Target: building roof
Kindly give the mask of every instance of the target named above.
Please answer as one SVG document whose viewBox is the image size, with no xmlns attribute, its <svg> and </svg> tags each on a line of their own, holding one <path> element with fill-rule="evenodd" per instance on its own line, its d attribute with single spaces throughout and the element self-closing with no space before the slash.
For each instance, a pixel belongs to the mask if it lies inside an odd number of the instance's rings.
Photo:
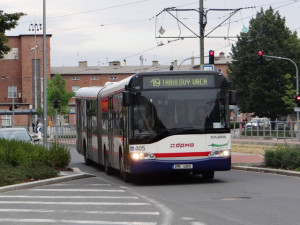
<svg viewBox="0 0 300 225">
<path fill-rule="evenodd" d="M 72 75 L 94 74 L 129 74 L 127 75 L 134 74 L 140 72 L 141 72 L 141 66 L 75 66 L 73 67 L 51 67 L 51 74 Z M 166 65 L 159 65 L 151 66 L 146 65 L 142 67 L 143 72 L 164 71 L 168 71 L 170 70 L 170 66 Z M 191 65 L 182 65 L 179 70 L 193 70 L 193 66 Z M 174 66 L 174 70 L 178 70 L 178 66 Z"/>
<path fill-rule="evenodd" d="M 141 72 L 169 71 L 171 65 L 160 65 L 158 61 L 153 61 L 151 65 L 146 65 L 140 66 L 129 66 L 123 65 L 118 61 L 109 62 L 109 66 L 88 66 L 86 61 L 80 61 L 78 66 L 73 66 L 51 67 L 51 74 L 72 75 L 92 75 L 101 74 L 99 75 L 108 74 L 127 74 L 129 75 Z M 194 65 L 194 58 L 191 58 L 191 64 L 186 64 L 178 65 L 177 60 L 172 62 L 173 70 L 175 71 L 180 69 L 185 71 L 198 69 L 200 65 Z M 225 53 L 221 52 L 219 56 L 215 58 L 215 64 L 218 65 L 230 63 L 232 62 L 232 57 L 225 57 Z"/>
</svg>

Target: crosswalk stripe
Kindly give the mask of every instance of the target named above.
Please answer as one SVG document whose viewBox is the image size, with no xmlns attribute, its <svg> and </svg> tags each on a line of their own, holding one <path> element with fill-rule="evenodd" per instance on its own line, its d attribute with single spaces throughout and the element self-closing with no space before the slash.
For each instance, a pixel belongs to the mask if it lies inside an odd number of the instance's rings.
<svg viewBox="0 0 300 225">
<path fill-rule="evenodd" d="M 99 211 L 79 210 L 62 210 L 44 209 L 0 209 L 0 212 L 5 212 L 32 213 L 73 213 L 90 214 L 115 215 L 119 214 L 120 215 L 152 215 L 156 216 L 160 215 L 160 212 L 150 212 L 144 211 L 146 212 L 140 211 Z M 1 222 L 1 218 L 0 220 Z"/>
<path fill-rule="evenodd" d="M 138 197 L 130 196 L 39 196 L 21 195 L 14 195 L 16 196 L 10 195 L 0 195 L 0 199 L 9 198 L 20 198 L 29 199 L 27 198 L 34 199 L 139 199 Z"/>
<path fill-rule="evenodd" d="M 151 205 L 148 203 L 130 202 L 129 203 L 113 202 L 49 202 L 31 201 L 0 201 L 0 204 L 31 204 L 50 205 L 88 205 L 119 205 L 133 206 Z"/>
<path fill-rule="evenodd" d="M 49 191 L 54 192 L 125 192 L 125 190 L 119 190 L 103 189 L 30 189 L 27 191 L 34 191 L 49 192 Z"/>
<path fill-rule="evenodd" d="M 52 223 L 59 224 L 63 223 L 78 224 L 92 224 L 99 225 L 103 224 L 108 225 L 112 225 L 116 224 L 121 225 L 155 225 L 158 223 L 154 222 L 139 222 L 133 221 L 135 222 L 116 221 L 99 221 L 73 220 L 69 220 L 49 219 L 17 219 L 5 218 L 1 218 L 1 222 L 7 222 L 26 223 Z"/>
</svg>

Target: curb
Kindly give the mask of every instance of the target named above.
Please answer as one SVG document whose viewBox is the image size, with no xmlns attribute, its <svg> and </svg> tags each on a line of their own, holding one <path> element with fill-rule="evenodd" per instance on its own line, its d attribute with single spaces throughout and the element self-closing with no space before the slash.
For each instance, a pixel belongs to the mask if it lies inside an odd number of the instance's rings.
<svg viewBox="0 0 300 225">
<path fill-rule="evenodd" d="M 93 174 L 83 173 L 77 168 L 73 168 L 73 169 L 75 172 L 74 173 L 70 175 L 66 173 L 62 172 L 59 177 L 48 179 L 30 182 L 26 183 L 11 185 L 0 187 L 0 193 L 11 191 L 21 190 L 24 189 L 31 188 L 44 185 L 54 184 L 62 182 L 85 178 L 94 177 L 94 175 Z"/>
<path fill-rule="evenodd" d="M 231 169 L 246 171 L 254 172 L 267 173 L 275 174 L 280 175 L 291 176 L 300 177 L 300 172 L 294 171 L 285 170 L 279 169 L 274 169 L 258 167 L 244 166 L 232 166 Z"/>
</svg>

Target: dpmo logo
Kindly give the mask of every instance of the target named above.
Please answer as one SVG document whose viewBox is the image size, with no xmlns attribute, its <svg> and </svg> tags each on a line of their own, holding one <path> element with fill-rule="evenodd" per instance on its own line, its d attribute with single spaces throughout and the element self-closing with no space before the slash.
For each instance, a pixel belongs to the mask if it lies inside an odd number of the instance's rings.
<svg viewBox="0 0 300 225">
<path fill-rule="evenodd" d="M 194 147 L 194 143 L 171 143 L 170 146 L 170 148 L 193 148 Z"/>
</svg>

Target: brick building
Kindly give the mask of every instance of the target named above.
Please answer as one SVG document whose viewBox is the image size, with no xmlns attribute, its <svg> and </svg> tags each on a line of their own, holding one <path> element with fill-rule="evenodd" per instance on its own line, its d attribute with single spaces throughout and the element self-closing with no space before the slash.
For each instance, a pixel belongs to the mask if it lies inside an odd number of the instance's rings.
<svg viewBox="0 0 300 225">
<path fill-rule="evenodd" d="M 37 105 L 41 105 L 41 83 L 43 76 L 43 35 L 20 35 L 18 36 L 8 36 L 8 43 L 5 44 L 11 47 L 11 51 L 2 59 L 0 59 L 0 126 L 12 126 L 14 121 L 15 126 L 29 127 L 32 121 L 33 116 L 35 113 L 35 101 Z M 47 77 L 50 78 L 50 39 L 51 35 L 47 35 Z M 8 109 L 13 106 L 19 106 L 18 108 L 14 107 L 13 112 Z M 37 100 L 35 100 L 35 88 L 36 86 Z M 35 77 L 37 77 L 36 84 L 35 83 Z"/>
</svg>

